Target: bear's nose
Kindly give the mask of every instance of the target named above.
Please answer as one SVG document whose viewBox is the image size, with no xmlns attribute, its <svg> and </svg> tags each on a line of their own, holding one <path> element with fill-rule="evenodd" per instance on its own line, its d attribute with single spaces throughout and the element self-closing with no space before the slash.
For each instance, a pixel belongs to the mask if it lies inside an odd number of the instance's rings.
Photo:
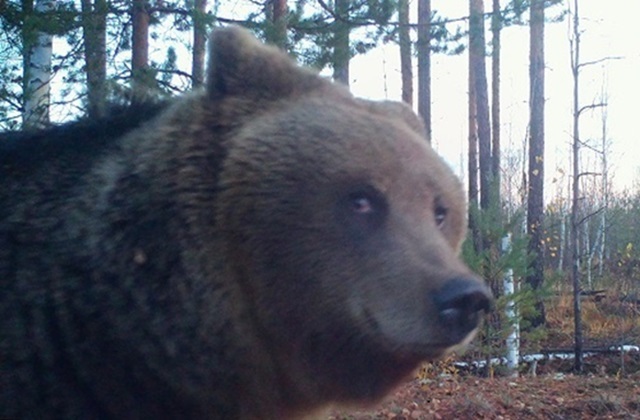
<svg viewBox="0 0 640 420">
<path fill-rule="evenodd" d="M 436 306 L 443 329 L 449 334 L 448 338 L 453 342 L 457 343 L 462 340 L 472 331 L 478 326 L 481 316 L 481 312 L 487 312 L 491 309 L 492 297 L 491 293 L 486 285 L 476 280 L 461 278 L 454 278 L 446 283 L 434 296 Z"/>
</svg>

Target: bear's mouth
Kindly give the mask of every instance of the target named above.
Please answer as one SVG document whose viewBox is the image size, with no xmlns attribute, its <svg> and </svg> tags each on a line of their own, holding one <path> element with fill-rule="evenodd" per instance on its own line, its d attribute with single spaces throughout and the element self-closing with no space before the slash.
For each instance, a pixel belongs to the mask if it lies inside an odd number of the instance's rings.
<svg viewBox="0 0 640 420">
<path fill-rule="evenodd" d="M 389 342 L 389 354 L 403 364 L 413 362 L 415 365 L 423 362 L 430 362 L 440 360 L 462 345 L 458 343 L 449 344 L 439 343 L 394 344 Z"/>
<path fill-rule="evenodd" d="M 362 309 L 363 318 L 374 341 L 379 343 L 381 349 L 385 350 L 389 354 L 401 364 L 417 364 L 421 362 L 433 361 L 441 359 L 457 349 L 462 348 L 472 340 L 476 333 L 477 329 L 471 331 L 460 339 L 452 336 L 447 339 L 433 342 L 426 342 L 418 339 L 405 341 L 390 337 L 384 331 L 380 323 L 372 313 L 366 307 Z"/>
</svg>

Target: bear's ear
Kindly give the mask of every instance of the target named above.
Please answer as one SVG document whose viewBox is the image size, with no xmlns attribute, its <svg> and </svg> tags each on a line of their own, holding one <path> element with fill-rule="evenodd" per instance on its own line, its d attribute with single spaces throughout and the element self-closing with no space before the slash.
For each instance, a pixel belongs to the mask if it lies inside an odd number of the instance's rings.
<svg viewBox="0 0 640 420">
<path fill-rule="evenodd" d="M 372 101 L 360 99 L 360 100 L 370 111 L 392 119 L 399 119 L 409 126 L 413 131 L 426 138 L 427 135 L 423 120 L 414 112 L 410 106 L 403 102 L 389 101 Z"/>
<path fill-rule="evenodd" d="M 207 91 L 210 98 L 215 100 L 230 96 L 236 96 L 267 100 L 274 100 L 296 94 L 307 92 L 327 83 L 314 72 L 297 66 L 294 61 L 283 52 L 275 47 L 262 44 L 246 30 L 236 26 L 231 26 L 223 28 L 215 29 L 211 35 L 209 49 L 209 62 L 207 86 Z"/>
</svg>

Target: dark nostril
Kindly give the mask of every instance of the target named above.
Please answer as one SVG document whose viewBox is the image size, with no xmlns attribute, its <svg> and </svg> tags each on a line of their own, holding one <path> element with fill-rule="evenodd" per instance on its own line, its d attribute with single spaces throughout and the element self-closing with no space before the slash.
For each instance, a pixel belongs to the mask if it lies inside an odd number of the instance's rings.
<svg viewBox="0 0 640 420">
<path fill-rule="evenodd" d="M 482 312 L 487 312 L 490 310 L 492 298 L 489 290 L 487 286 L 475 280 L 461 278 L 457 278 L 447 282 L 443 288 L 437 292 L 434 298 L 441 322 L 445 328 L 449 329 L 453 336 L 461 339 L 478 326 Z"/>
</svg>

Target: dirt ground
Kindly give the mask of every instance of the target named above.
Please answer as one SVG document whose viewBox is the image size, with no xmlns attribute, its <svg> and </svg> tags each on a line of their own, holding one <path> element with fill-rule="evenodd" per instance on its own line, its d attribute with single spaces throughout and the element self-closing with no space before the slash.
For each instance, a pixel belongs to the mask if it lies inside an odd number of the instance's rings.
<svg viewBox="0 0 640 420">
<path fill-rule="evenodd" d="M 526 373 L 517 378 L 507 377 L 482 378 L 471 375 L 447 375 L 413 381 L 403 386 L 383 404 L 371 411 L 335 412 L 328 418 L 332 420 L 389 419 L 401 420 L 408 419 L 613 419 L 640 419 L 640 353 L 628 354 L 624 374 L 616 367 L 619 363 L 619 355 L 604 355 L 589 359 L 587 369 L 597 371 L 580 376 L 562 372 L 570 370 L 570 362 L 558 362 L 551 366 L 541 366 L 541 373 L 534 377 Z"/>
</svg>

